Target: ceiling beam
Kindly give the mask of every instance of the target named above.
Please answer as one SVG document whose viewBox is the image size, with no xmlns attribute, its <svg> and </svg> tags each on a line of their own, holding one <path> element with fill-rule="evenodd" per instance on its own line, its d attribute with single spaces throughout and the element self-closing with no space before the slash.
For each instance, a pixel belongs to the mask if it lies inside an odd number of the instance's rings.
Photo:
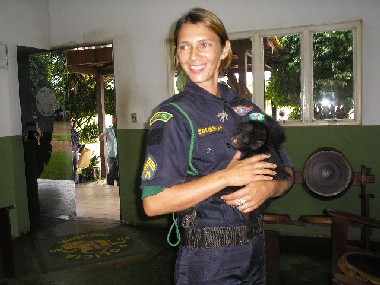
<svg viewBox="0 0 380 285">
<path fill-rule="evenodd" d="M 87 64 L 94 65 L 102 65 L 113 62 L 112 49 L 112 47 L 106 47 L 102 48 L 94 49 L 72 50 L 67 52 L 67 65 L 89 65 Z"/>
</svg>

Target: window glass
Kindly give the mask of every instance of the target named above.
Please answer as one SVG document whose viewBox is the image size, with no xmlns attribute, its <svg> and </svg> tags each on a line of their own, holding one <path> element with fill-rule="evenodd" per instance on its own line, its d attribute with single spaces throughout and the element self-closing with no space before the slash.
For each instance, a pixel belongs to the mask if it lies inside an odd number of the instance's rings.
<svg viewBox="0 0 380 285">
<path fill-rule="evenodd" d="M 313 33 L 313 88 L 314 120 L 339 119 L 355 119 L 354 114 L 355 102 L 354 98 L 353 77 L 353 38 L 352 31 L 347 30 L 343 31 L 332 31 Z"/>
<path fill-rule="evenodd" d="M 301 114 L 301 43 L 299 34 L 288 34 L 290 35 L 263 37 L 264 57 L 265 89 L 264 88 L 265 108 L 265 112 L 278 120 L 283 122 L 289 120 L 301 120 Z"/>
<path fill-rule="evenodd" d="M 269 115 L 287 125 L 336 124 L 360 124 L 361 117 L 361 21 L 337 24 L 288 28 L 275 30 L 243 32 L 230 35 L 233 58 L 231 68 L 219 79 L 227 84 L 241 96 L 255 103 Z M 174 56 L 173 57 L 174 46 L 172 41 L 168 41 L 168 49 L 170 53 L 169 76 L 169 83 L 170 95 L 183 89 L 187 79 L 185 74 L 175 71 Z"/>
</svg>

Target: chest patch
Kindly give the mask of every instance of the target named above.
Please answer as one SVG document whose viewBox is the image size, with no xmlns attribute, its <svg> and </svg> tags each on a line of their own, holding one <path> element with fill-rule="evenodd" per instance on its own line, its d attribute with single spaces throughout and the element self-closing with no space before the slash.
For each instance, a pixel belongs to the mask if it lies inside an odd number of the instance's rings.
<svg viewBox="0 0 380 285">
<path fill-rule="evenodd" d="M 174 116 L 170 113 L 166 112 L 156 112 L 151 118 L 149 122 L 151 127 L 156 121 L 162 121 L 166 123 Z"/>
<path fill-rule="evenodd" d="M 202 128 L 198 128 L 197 132 L 199 136 L 204 136 L 224 131 L 224 127 L 221 125 L 217 125 L 219 126 L 211 126 Z"/>
<path fill-rule="evenodd" d="M 154 178 L 157 171 L 157 165 L 155 160 L 152 155 L 148 155 L 148 156 L 145 163 L 144 163 L 142 175 L 142 180 L 146 181 Z"/>
<path fill-rule="evenodd" d="M 246 106 L 241 105 L 233 107 L 234 111 L 240 116 L 245 116 L 250 112 L 253 110 L 253 106 Z"/>
</svg>

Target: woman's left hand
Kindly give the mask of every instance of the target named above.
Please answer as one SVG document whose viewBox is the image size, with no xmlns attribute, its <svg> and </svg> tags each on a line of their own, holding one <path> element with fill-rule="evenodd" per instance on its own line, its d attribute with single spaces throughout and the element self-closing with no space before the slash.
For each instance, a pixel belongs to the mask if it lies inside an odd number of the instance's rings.
<svg viewBox="0 0 380 285">
<path fill-rule="evenodd" d="M 273 196 L 271 189 L 273 189 L 271 183 L 275 181 L 258 181 L 249 184 L 242 188 L 230 194 L 221 196 L 222 199 L 229 205 L 233 207 L 237 207 L 241 212 L 247 213 L 252 211 L 256 209 L 265 202 L 268 198 Z"/>
</svg>

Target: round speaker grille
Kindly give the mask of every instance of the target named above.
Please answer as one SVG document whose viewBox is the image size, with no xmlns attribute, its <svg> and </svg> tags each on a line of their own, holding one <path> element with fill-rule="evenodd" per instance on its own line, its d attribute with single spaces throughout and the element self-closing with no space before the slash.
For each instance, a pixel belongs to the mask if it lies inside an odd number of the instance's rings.
<svg viewBox="0 0 380 285">
<path fill-rule="evenodd" d="M 312 153 L 306 161 L 304 165 L 303 174 L 303 187 L 312 195 L 321 199 L 334 199 L 344 194 L 350 187 L 353 181 L 354 174 L 350 164 L 342 153 L 335 149 L 324 147 L 326 148 L 321 148 Z"/>
</svg>

